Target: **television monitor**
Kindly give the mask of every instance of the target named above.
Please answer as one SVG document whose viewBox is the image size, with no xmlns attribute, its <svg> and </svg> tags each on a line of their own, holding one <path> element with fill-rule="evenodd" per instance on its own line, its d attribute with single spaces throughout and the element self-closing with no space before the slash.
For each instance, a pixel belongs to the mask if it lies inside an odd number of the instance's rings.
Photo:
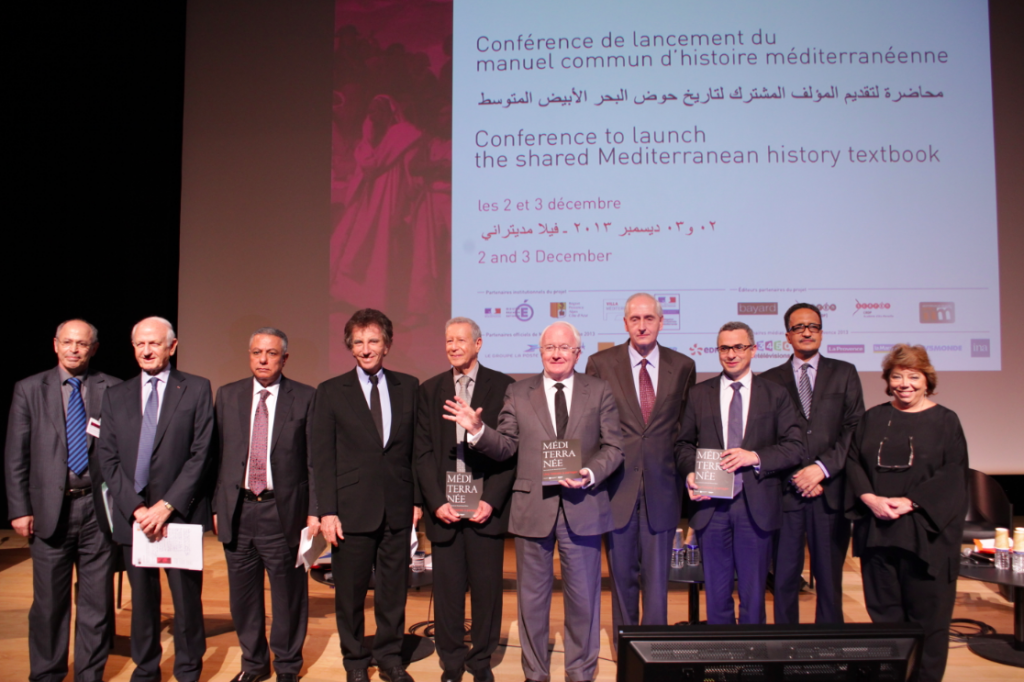
<svg viewBox="0 0 1024 682">
<path fill-rule="evenodd" d="M 760 681 L 783 682 L 794 680 L 805 682 L 902 682 L 913 679 L 918 663 L 923 636 L 921 627 L 915 624 L 898 624 L 788 625 L 692 625 L 670 626 L 620 626 L 619 634 L 617 682 L 749 682 Z"/>
</svg>

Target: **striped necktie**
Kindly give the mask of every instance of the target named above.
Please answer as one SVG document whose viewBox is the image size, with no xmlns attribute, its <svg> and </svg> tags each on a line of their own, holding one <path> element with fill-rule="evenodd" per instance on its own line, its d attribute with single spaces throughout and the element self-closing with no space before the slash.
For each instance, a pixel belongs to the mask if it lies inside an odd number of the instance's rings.
<svg viewBox="0 0 1024 682">
<path fill-rule="evenodd" d="M 87 415 L 81 392 L 81 378 L 73 377 L 67 380 L 72 389 L 68 399 L 66 419 L 66 437 L 68 449 L 67 467 L 77 475 L 81 475 L 88 467 L 88 445 L 86 429 Z"/>
</svg>

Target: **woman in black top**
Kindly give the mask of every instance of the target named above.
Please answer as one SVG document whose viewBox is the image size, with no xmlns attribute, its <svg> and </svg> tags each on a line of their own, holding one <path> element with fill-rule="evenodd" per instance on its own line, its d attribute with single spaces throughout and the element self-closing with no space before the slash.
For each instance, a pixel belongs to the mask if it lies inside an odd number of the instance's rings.
<svg viewBox="0 0 1024 682">
<path fill-rule="evenodd" d="M 968 459 L 966 441 L 957 415 L 928 398 L 935 392 L 936 376 L 924 347 L 897 344 L 883 361 L 883 377 L 892 400 L 866 411 L 856 431 L 846 469 L 848 481 L 848 515 L 854 522 L 854 552 L 861 560 L 866 605 L 873 622 L 915 622 L 925 629 L 920 675 L 921 682 L 942 680 L 948 653 L 948 630 L 955 599 L 963 525 L 966 511 Z"/>
</svg>

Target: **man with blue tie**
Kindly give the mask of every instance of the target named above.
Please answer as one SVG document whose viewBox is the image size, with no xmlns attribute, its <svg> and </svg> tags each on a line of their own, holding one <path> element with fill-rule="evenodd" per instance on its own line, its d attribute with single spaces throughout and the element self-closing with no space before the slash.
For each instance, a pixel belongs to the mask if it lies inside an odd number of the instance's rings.
<svg viewBox="0 0 1024 682">
<path fill-rule="evenodd" d="M 159 569 L 137 567 L 132 564 L 133 523 L 137 523 L 151 541 L 165 534 L 166 523 L 202 524 L 204 531 L 211 529 L 210 504 L 205 477 L 208 468 L 213 427 L 212 397 L 209 380 L 178 371 L 169 364 L 178 344 L 171 322 L 154 316 L 139 322 L 132 330 L 132 344 L 142 374 L 106 391 L 102 405 L 103 425 L 98 452 L 101 467 L 114 501 L 112 515 L 114 540 L 123 546 L 125 563 L 132 590 L 131 656 L 137 666 L 132 675 L 132 682 L 158 682 L 160 678 L 161 587 Z M 203 571 L 171 569 L 165 571 L 174 603 L 174 677 L 180 682 L 194 682 L 199 679 L 206 646 L 201 596 Z"/>
<path fill-rule="evenodd" d="M 772 535 L 782 525 L 782 475 L 800 463 L 804 449 L 796 413 L 789 395 L 780 385 L 754 377 L 750 366 L 756 351 L 753 331 L 743 322 L 728 322 L 719 330 L 717 344 L 723 373 L 695 386 L 687 403 L 676 452 L 680 473 L 685 477 L 690 500 L 690 525 L 695 529 L 703 554 L 708 623 L 713 624 L 736 623 L 733 596 L 733 575 L 738 577 L 741 624 L 766 623 L 764 592 L 770 561 Z M 720 467 L 738 476 L 741 489 L 730 499 L 714 499 L 697 493 L 694 473 L 697 449 L 724 449 Z"/>
<path fill-rule="evenodd" d="M 89 369 L 90 360 L 98 349 L 98 332 L 90 323 L 75 319 L 59 324 L 53 343 L 59 366 L 16 383 L 8 423 L 5 457 L 9 517 L 16 533 L 29 539 L 33 571 L 33 602 L 29 614 L 29 642 L 30 681 L 61 682 L 68 673 L 73 567 L 77 572 L 78 585 L 74 659 L 75 682 L 101 681 L 114 627 L 112 584 L 114 549 L 102 498 L 102 475 L 95 457 L 90 456 L 100 428 L 100 410 L 105 391 L 121 380 Z"/>
</svg>

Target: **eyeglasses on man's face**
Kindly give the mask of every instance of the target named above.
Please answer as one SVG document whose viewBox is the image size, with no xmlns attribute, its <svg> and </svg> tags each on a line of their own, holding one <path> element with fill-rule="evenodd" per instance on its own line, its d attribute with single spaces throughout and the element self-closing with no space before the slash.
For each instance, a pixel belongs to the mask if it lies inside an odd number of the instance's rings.
<svg viewBox="0 0 1024 682">
<path fill-rule="evenodd" d="M 547 355 L 552 355 L 557 351 L 563 354 L 580 351 L 580 347 L 573 347 L 566 344 L 562 345 L 545 345 L 540 348 L 542 354 Z"/>
<path fill-rule="evenodd" d="M 818 333 L 822 331 L 822 324 L 809 323 L 811 324 L 795 324 L 789 328 L 789 332 L 801 334 L 808 330 L 814 333 Z"/>
<path fill-rule="evenodd" d="M 755 347 L 751 344 L 737 344 L 732 346 L 723 345 L 718 347 L 717 349 L 720 354 L 724 355 L 732 351 L 739 353 L 743 353 Z"/>
</svg>

